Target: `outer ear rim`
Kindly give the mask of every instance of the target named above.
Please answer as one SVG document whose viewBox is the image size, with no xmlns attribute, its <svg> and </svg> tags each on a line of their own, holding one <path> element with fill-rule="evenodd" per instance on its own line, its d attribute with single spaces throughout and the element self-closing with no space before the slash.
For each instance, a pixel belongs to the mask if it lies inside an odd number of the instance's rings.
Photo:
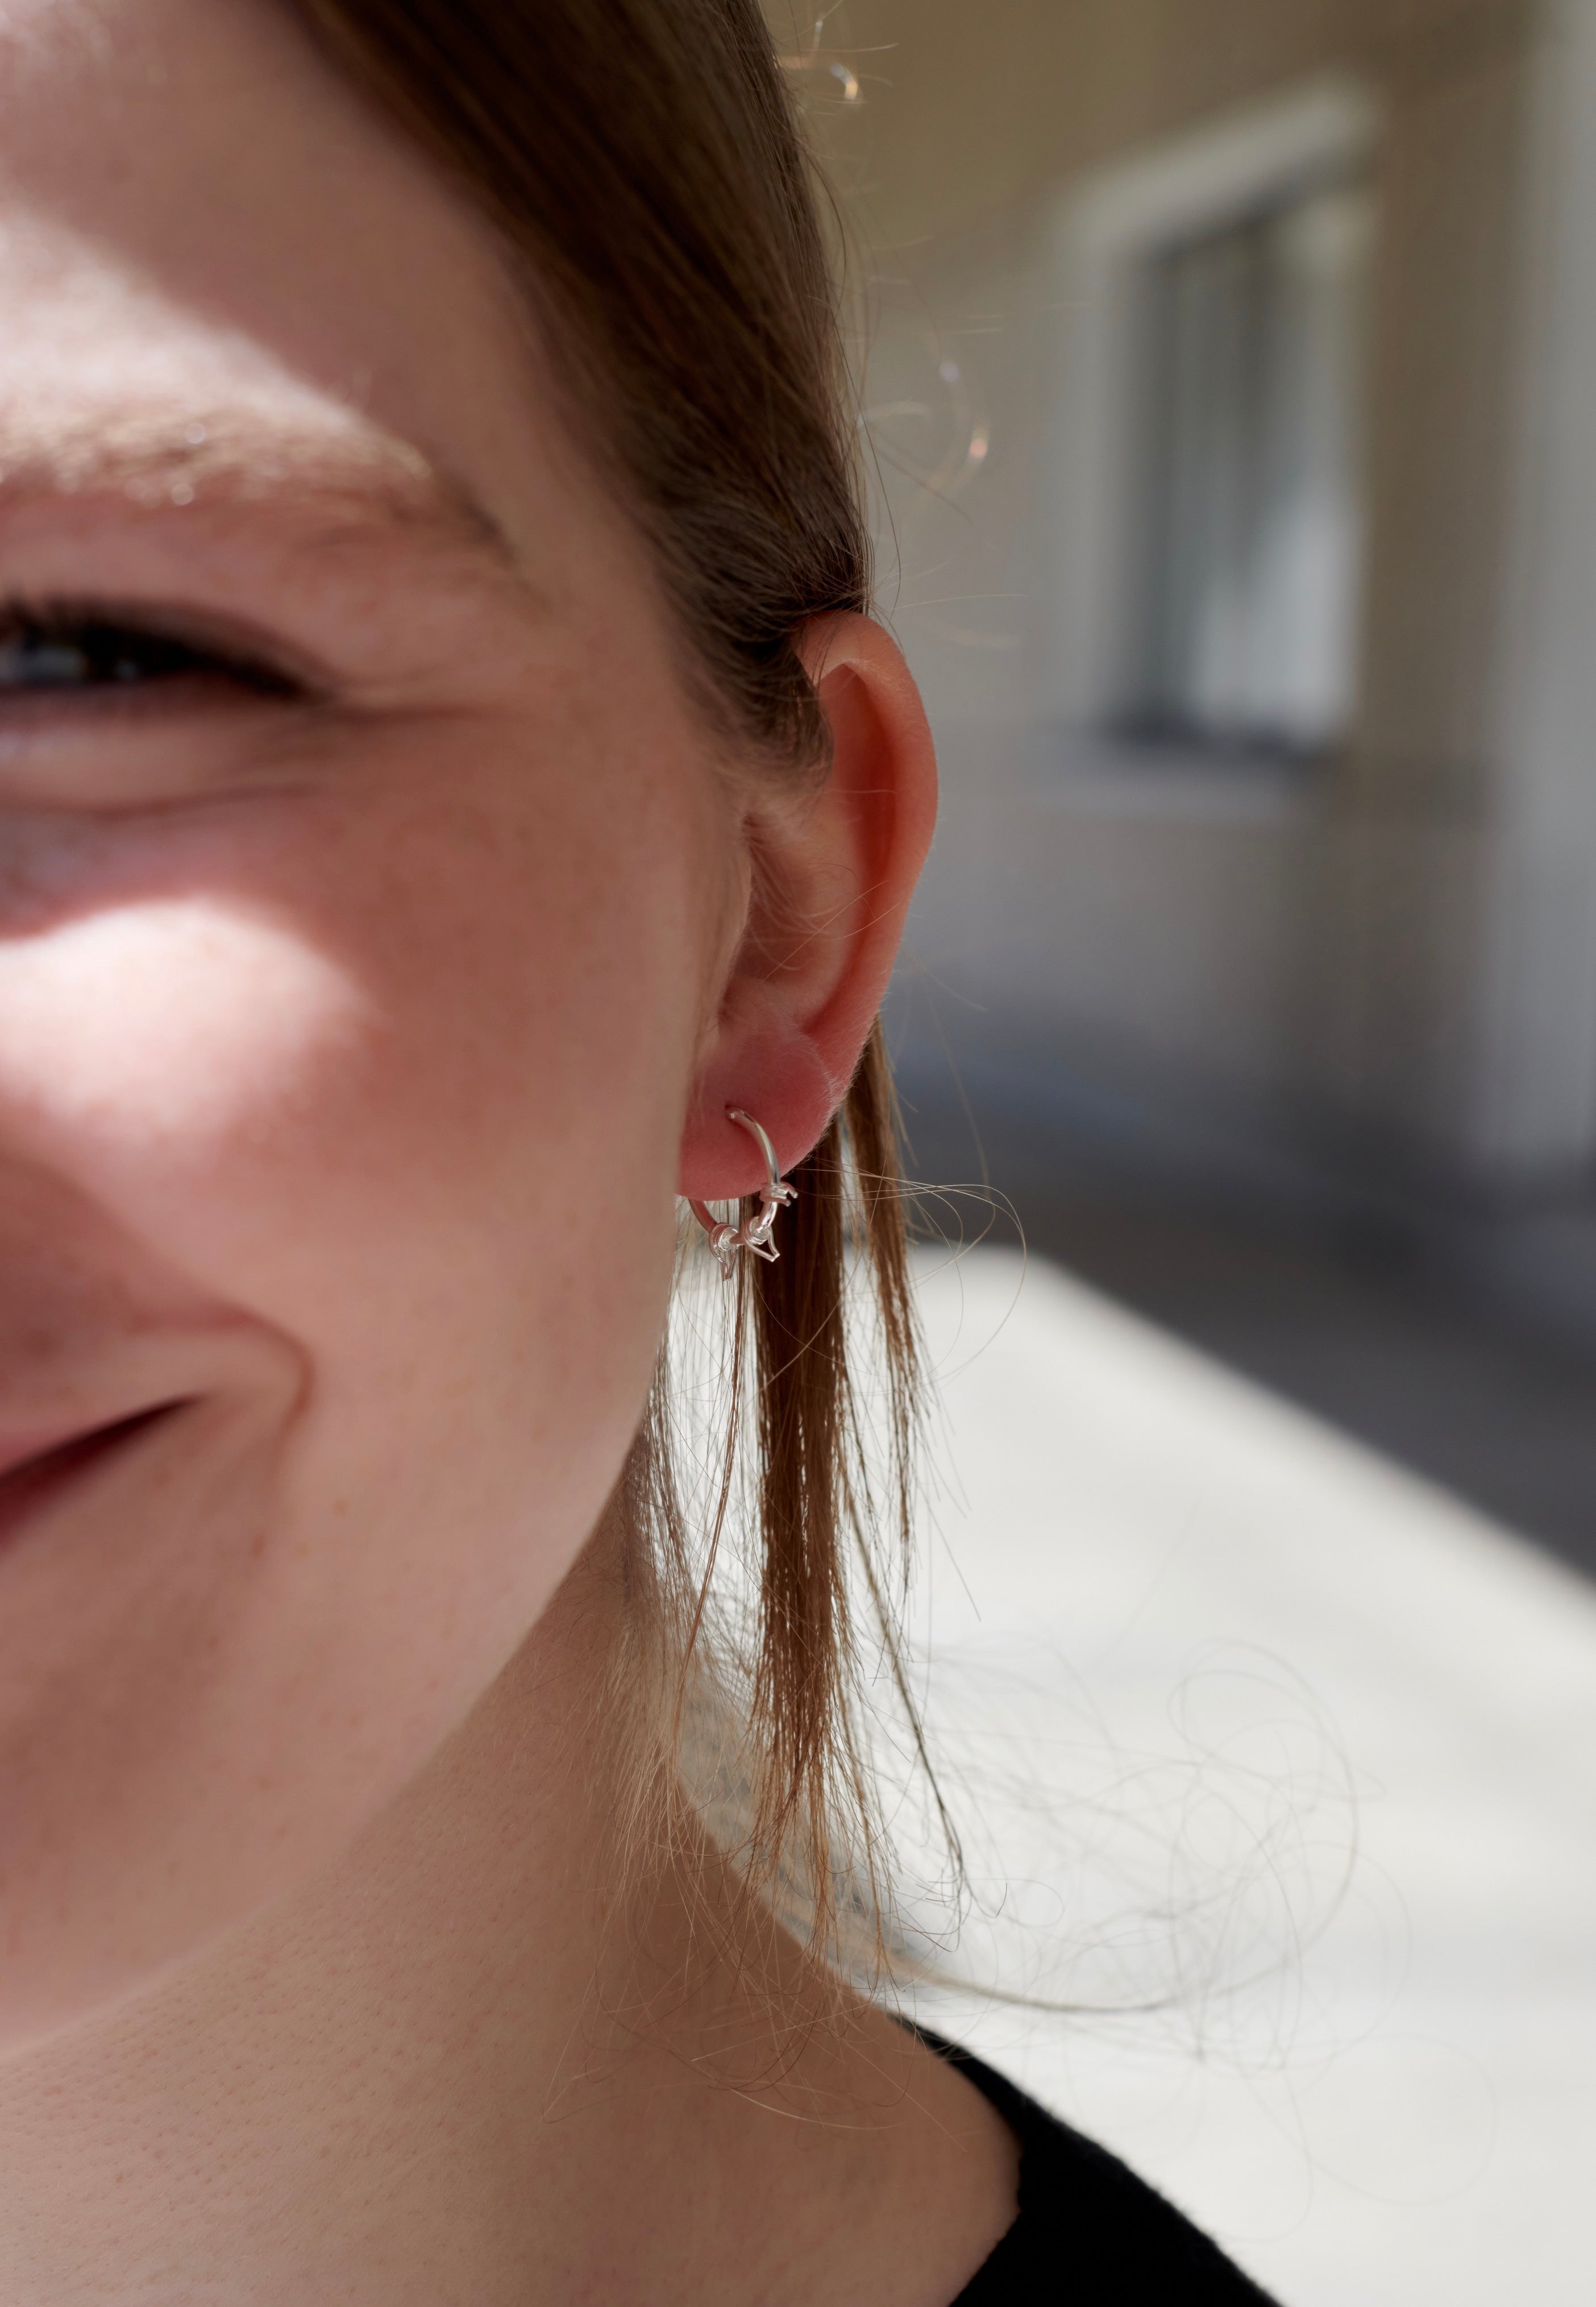
<svg viewBox="0 0 1596 2307">
<path fill-rule="evenodd" d="M 725 1113 L 735 1106 L 757 1116 L 770 1136 L 784 1174 L 805 1158 L 826 1133 L 858 1068 L 891 976 L 905 915 L 932 837 L 936 815 L 936 756 L 924 707 L 900 648 L 882 626 L 857 612 L 813 618 L 794 639 L 832 731 L 832 768 L 822 793 L 841 804 L 838 837 L 862 841 L 855 877 L 862 917 L 849 934 L 834 982 L 805 1016 L 784 999 L 779 979 L 732 969 L 716 1032 L 723 1049 L 700 1066 L 683 1131 L 678 1191 L 691 1200 L 725 1201 L 757 1191 L 766 1173 L 759 1150 Z"/>
</svg>

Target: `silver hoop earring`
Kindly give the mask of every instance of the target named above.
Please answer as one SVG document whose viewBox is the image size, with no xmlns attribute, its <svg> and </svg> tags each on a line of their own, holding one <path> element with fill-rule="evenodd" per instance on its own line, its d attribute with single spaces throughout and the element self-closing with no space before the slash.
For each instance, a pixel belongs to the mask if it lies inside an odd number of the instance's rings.
<svg viewBox="0 0 1596 2307">
<path fill-rule="evenodd" d="M 726 1109 L 727 1118 L 748 1131 L 756 1139 L 768 1167 L 768 1181 L 759 1188 L 761 1205 L 758 1213 L 735 1226 L 716 1219 L 703 1202 L 693 1200 L 689 1205 L 708 1235 L 709 1247 L 720 1263 L 723 1280 L 733 1278 L 738 1249 L 745 1249 L 766 1262 L 775 1262 L 780 1255 L 770 1238 L 776 1216 L 783 1206 L 797 1199 L 797 1188 L 782 1179 L 769 1138 L 759 1123 L 742 1109 Z"/>
</svg>

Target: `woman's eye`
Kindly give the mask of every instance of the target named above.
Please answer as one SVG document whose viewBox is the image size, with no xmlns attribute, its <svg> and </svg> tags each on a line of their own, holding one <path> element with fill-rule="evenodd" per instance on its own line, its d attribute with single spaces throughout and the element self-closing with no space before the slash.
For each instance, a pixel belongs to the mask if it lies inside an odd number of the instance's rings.
<svg viewBox="0 0 1596 2307">
<path fill-rule="evenodd" d="M 259 695 L 287 697 L 297 693 L 295 682 L 257 660 L 100 615 L 34 615 L 14 613 L 0 620 L 0 697 L 112 690 L 124 691 L 161 682 L 227 682 Z"/>
</svg>

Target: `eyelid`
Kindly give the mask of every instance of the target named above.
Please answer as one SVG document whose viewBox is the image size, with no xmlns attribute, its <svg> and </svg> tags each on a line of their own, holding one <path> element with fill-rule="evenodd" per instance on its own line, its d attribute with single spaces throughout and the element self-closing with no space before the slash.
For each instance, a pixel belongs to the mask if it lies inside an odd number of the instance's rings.
<svg viewBox="0 0 1596 2307">
<path fill-rule="evenodd" d="M 24 623 L 40 627 L 97 625 L 120 628 L 133 636 L 177 643 L 215 661 L 218 672 L 232 671 L 245 683 L 253 672 L 263 690 L 279 683 L 288 697 L 309 702 L 326 701 L 336 687 L 325 667 L 310 662 L 300 648 L 247 622 L 183 603 L 86 594 L 30 594 L 15 591 L 0 600 L 0 638 L 9 627 Z"/>
</svg>

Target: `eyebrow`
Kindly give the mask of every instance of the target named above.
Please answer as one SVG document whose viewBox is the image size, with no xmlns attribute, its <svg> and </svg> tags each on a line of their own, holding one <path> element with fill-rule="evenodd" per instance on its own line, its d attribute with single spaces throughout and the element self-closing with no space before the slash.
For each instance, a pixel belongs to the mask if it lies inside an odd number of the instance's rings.
<svg viewBox="0 0 1596 2307">
<path fill-rule="evenodd" d="M 64 501 L 120 495 L 143 510 L 174 507 L 306 505 L 337 528 L 353 524 L 412 532 L 437 544 L 485 554 L 508 570 L 518 570 L 518 555 L 502 527 L 460 477 L 370 419 L 306 393 L 300 406 L 279 407 L 276 397 L 175 410 L 170 405 L 104 404 L 67 411 L 29 414 L 0 405 L 0 512 L 44 499 Z"/>
</svg>

